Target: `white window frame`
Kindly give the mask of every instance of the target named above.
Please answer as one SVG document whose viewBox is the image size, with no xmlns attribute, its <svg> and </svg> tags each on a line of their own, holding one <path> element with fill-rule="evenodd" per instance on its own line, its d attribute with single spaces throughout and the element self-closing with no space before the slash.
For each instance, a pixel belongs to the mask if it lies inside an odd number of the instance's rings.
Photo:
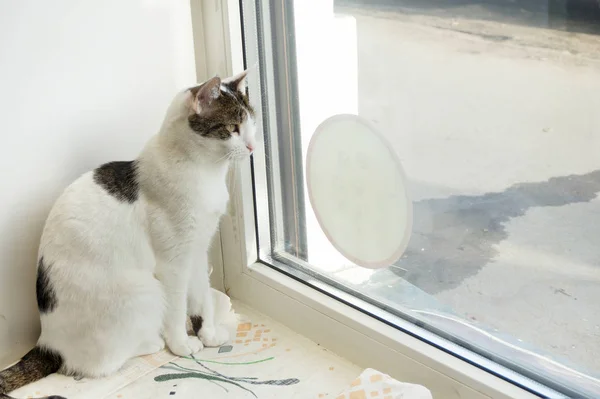
<svg viewBox="0 0 600 399">
<path fill-rule="evenodd" d="M 359 366 L 375 368 L 402 381 L 422 384 L 432 391 L 435 398 L 452 399 L 523 399 L 540 397 L 399 330 L 300 282 L 258 261 L 252 174 L 250 163 L 244 162 L 229 171 L 230 194 L 229 212 L 222 218 L 211 256 L 213 268 L 212 280 L 215 287 L 316 342 Z M 213 1 L 191 0 L 198 80 L 203 81 L 212 75 L 228 76 L 243 69 L 243 56 L 239 1 L 235 0 L 221 0 Z M 257 73 L 251 73 L 248 84 L 251 96 L 256 100 L 258 84 Z M 260 144 L 255 153 L 254 161 L 257 168 L 263 167 L 264 149 Z M 249 49 L 256 45 L 256 38 L 245 36 Z M 256 2 L 244 0 L 244 9 L 252 10 Z M 245 12 L 245 23 L 254 23 L 252 12 Z M 257 118 L 259 143 L 263 132 L 259 117 Z M 548 398 L 561 398 L 565 396 L 548 394 Z M 251 69 L 254 61 L 247 59 Z"/>
</svg>

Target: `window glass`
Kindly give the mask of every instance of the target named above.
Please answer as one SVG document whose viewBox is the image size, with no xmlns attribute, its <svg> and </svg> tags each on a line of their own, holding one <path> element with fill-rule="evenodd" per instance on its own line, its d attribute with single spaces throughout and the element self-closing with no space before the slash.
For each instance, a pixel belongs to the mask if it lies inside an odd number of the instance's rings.
<svg viewBox="0 0 600 399">
<path fill-rule="evenodd" d="M 261 53 L 262 106 L 266 148 L 265 187 L 257 183 L 257 195 L 268 195 L 268 206 L 257 199 L 258 226 L 270 232 L 260 236 L 261 256 L 265 262 L 282 261 L 416 323 L 462 346 L 571 397 L 600 397 L 600 133 L 600 2 L 595 0 L 335 0 L 278 1 L 257 10 L 261 34 L 272 50 Z M 370 122 L 382 133 L 402 161 L 413 202 L 413 228 L 408 247 L 400 259 L 379 270 L 362 268 L 341 255 L 324 234 L 310 205 L 304 170 L 308 145 L 319 124 L 337 114 L 355 114 Z"/>
</svg>

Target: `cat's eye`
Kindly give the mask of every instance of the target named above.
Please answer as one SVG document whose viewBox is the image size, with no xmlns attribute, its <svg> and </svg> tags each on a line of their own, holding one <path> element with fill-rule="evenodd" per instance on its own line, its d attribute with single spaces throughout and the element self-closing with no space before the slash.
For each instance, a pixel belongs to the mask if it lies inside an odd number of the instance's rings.
<svg viewBox="0 0 600 399">
<path fill-rule="evenodd" d="M 229 125 L 227 125 L 226 128 L 230 133 L 239 133 L 238 126 L 233 124 Z"/>
</svg>

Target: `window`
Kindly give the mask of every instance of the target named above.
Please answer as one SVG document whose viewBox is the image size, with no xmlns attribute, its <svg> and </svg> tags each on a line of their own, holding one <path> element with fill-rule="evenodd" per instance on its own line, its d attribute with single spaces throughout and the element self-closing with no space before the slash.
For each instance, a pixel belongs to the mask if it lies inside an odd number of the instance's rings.
<svg viewBox="0 0 600 399">
<path fill-rule="evenodd" d="M 600 398 L 600 198 L 600 20 L 600 2 L 585 0 L 449 1 L 423 0 L 334 1 L 274 0 L 241 3 L 246 64 L 257 65 L 258 77 L 250 82 L 250 90 L 260 110 L 259 128 L 264 132 L 264 148 L 255 153 L 251 171 L 243 171 L 241 191 L 254 195 L 254 210 L 245 206 L 245 238 L 257 243 L 246 247 L 249 264 L 254 258 L 282 273 L 366 313 L 383 322 L 535 394 L 545 397 Z M 339 254 L 321 230 L 309 201 L 305 179 L 305 163 L 308 144 L 318 125 L 335 114 L 356 114 L 378 126 L 403 162 L 413 200 L 413 234 L 402 258 L 385 268 L 376 270 L 361 268 Z"/>
</svg>

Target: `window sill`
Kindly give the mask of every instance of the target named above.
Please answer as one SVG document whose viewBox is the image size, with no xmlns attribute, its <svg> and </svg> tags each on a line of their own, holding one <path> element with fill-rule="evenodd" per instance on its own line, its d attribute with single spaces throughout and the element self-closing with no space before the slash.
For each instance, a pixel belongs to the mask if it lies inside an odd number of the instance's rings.
<svg viewBox="0 0 600 399">
<path fill-rule="evenodd" d="M 459 359 L 355 309 L 281 273 L 262 263 L 255 263 L 229 281 L 228 290 L 229 295 L 246 303 L 250 306 L 362 367 L 373 367 L 399 380 L 423 385 L 430 389 L 435 397 L 442 397 L 446 399 L 485 398 L 503 399 L 514 398 L 535 398 L 538 397 Z"/>
</svg>

